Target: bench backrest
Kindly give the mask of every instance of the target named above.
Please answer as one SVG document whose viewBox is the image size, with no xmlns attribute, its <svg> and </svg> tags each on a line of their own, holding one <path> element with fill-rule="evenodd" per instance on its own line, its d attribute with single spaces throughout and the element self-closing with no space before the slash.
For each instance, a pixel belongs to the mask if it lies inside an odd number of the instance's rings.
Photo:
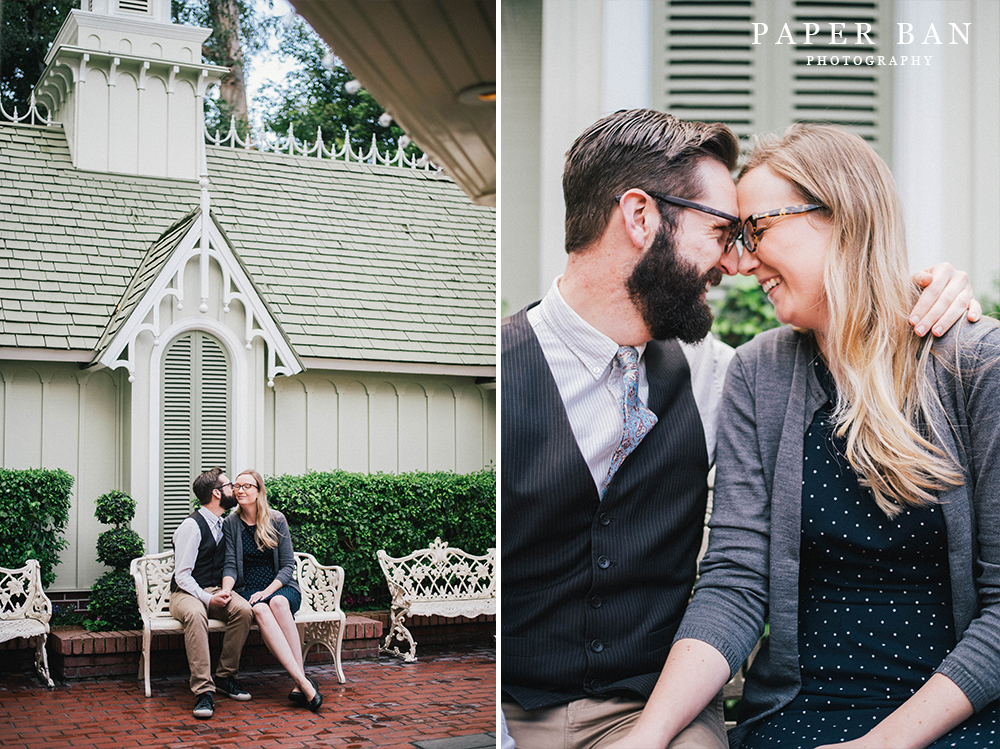
<svg viewBox="0 0 1000 749">
<path fill-rule="evenodd" d="M 12 620 L 35 619 L 45 622 L 51 620 L 52 606 L 42 587 L 40 565 L 37 560 L 29 559 L 23 567 L 14 569 L 0 568 L 0 620 Z"/>
<path fill-rule="evenodd" d="M 410 602 L 458 600 L 477 600 L 495 598 L 495 549 L 489 549 L 487 555 L 477 556 L 456 548 L 449 548 L 447 543 L 438 538 L 428 548 L 418 550 L 404 557 L 391 557 L 383 549 L 376 552 L 379 562 L 391 589 L 395 584 L 399 591 L 392 591 L 394 596 L 399 592 Z"/>
<path fill-rule="evenodd" d="M 169 618 L 170 585 L 174 569 L 174 553 L 170 551 L 136 558 L 131 561 L 130 571 L 136 583 L 140 613 L 144 619 Z M 302 591 L 302 605 L 300 610 L 306 612 L 334 611 L 339 609 L 344 574 L 341 567 L 321 566 L 312 555 L 304 552 L 295 552 L 295 577 Z"/>
<path fill-rule="evenodd" d="M 339 566 L 330 566 L 320 565 L 313 555 L 302 552 L 295 552 L 295 578 L 299 584 L 302 595 L 300 613 L 309 612 L 327 612 L 339 610 L 344 580 L 344 570 Z"/>
</svg>

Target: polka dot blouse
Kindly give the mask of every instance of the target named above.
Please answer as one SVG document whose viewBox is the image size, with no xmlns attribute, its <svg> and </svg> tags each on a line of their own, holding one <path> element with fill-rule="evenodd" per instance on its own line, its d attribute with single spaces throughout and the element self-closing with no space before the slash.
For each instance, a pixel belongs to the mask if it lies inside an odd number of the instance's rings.
<svg viewBox="0 0 1000 749">
<path fill-rule="evenodd" d="M 858 738 L 877 724 L 921 687 L 955 645 L 945 522 L 940 506 L 904 510 L 891 520 L 878 508 L 869 490 L 863 487 L 844 456 L 844 440 L 835 436 L 830 417 L 834 395 L 834 383 L 826 366 L 817 359 L 816 372 L 831 401 L 817 413 L 804 438 L 802 497 L 802 524 L 798 635 L 801 691 L 792 703 L 755 730 L 742 746 L 771 749 L 810 746 Z M 999 745 L 995 707 L 983 711 L 932 745 L 981 747 Z"/>
</svg>

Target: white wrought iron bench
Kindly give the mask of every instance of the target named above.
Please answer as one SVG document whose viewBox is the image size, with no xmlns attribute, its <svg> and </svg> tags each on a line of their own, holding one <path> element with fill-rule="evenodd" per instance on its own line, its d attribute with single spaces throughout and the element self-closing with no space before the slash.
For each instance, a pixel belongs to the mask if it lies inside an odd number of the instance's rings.
<svg viewBox="0 0 1000 749">
<path fill-rule="evenodd" d="M 404 622 L 407 616 L 475 617 L 496 612 L 495 549 L 490 548 L 485 556 L 475 556 L 460 549 L 450 548 L 437 537 L 429 548 L 417 550 L 406 556 L 398 558 L 389 556 L 384 550 L 378 550 L 377 556 L 392 596 L 390 628 L 380 651 L 390 653 L 403 658 L 406 663 L 416 661 L 416 643 Z M 409 643 L 409 652 L 402 652 L 400 648 L 404 641 Z M 399 644 L 389 647 L 395 638 Z"/>
<path fill-rule="evenodd" d="M 313 645 L 320 645 L 328 649 L 333 658 L 340 683 L 346 683 L 341 660 L 341 648 L 347 617 L 340 607 L 345 573 L 341 567 L 320 565 L 310 553 L 295 552 L 295 577 L 301 589 L 302 603 L 294 618 L 300 629 L 304 658 Z M 181 630 L 181 623 L 172 617 L 169 612 L 170 584 L 174 568 L 174 555 L 172 551 L 132 559 L 130 571 L 135 581 L 139 608 L 143 623 L 143 647 L 140 659 L 139 677 L 144 679 L 146 696 L 151 697 L 150 678 L 150 651 L 153 631 Z M 226 625 L 222 621 L 209 619 L 209 629 L 222 629 Z"/>
<path fill-rule="evenodd" d="M 42 588 L 40 565 L 37 560 L 29 559 L 23 567 L 15 569 L 0 568 L 0 643 L 17 638 L 25 638 L 36 647 L 35 662 L 36 668 L 48 687 L 55 687 L 49 672 L 46 648 L 47 637 L 50 630 L 49 622 L 52 614 L 52 604 Z"/>
</svg>

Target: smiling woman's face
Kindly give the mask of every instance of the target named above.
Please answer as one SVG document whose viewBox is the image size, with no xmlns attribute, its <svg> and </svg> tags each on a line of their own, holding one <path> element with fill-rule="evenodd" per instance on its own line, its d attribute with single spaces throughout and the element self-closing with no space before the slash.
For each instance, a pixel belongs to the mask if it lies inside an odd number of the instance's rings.
<svg viewBox="0 0 1000 749">
<path fill-rule="evenodd" d="M 252 474 L 240 474 L 234 482 L 234 486 L 238 487 L 235 491 L 237 501 L 241 507 L 248 507 L 256 505 L 259 489 L 258 489 L 256 480 Z"/>
<path fill-rule="evenodd" d="M 828 323 L 828 311 L 823 281 L 826 256 L 833 230 L 830 221 L 818 212 L 813 212 L 758 220 L 758 238 L 756 253 L 744 251 L 739 263 L 739 273 L 755 276 L 774 306 L 777 319 L 783 323 L 824 334 Z M 775 173 L 766 164 L 753 169 L 742 177 L 737 187 L 740 217 L 744 222 L 748 216 L 804 203 L 789 182 Z"/>
</svg>

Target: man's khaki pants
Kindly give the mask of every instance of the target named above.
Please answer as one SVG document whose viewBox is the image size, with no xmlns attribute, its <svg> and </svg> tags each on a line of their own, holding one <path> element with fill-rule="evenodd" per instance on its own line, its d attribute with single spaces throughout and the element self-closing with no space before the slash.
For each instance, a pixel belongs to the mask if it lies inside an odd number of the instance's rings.
<svg viewBox="0 0 1000 749">
<path fill-rule="evenodd" d="M 505 698 L 502 702 L 504 716 L 510 735 L 514 739 L 517 749 L 600 749 L 624 738 L 638 719 L 646 701 L 629 697 L 614 697 L 605 699 L 580 699 L 568 704 L 526 712 L 516 703 Z M 669 745 L 668 749 L 729 749 L 722 709 L 721 694 L 696 717 Z"/>
<path fill-rule="evenodd" d="M 169 607 L 170 615 L 180 621 L 184 631 L 185 648 L 190 670 L 190 688 L 194 694 L 199 695 L 204 692 L 215 692 L 215 686 L 211 674 L 208 628 L 208 618 L 226 621 L 223 645 L 216 672 L 220 678 L 237 678 L 241 653 L 252 623 L 252 610 L 248 602 L 234 592 L 226 607 L 208 606 L 198 599 L 182 590 L 172 592 Z M 219 591 L 219 586 L 204 589 L 213 595 Z"/>
</svg>

